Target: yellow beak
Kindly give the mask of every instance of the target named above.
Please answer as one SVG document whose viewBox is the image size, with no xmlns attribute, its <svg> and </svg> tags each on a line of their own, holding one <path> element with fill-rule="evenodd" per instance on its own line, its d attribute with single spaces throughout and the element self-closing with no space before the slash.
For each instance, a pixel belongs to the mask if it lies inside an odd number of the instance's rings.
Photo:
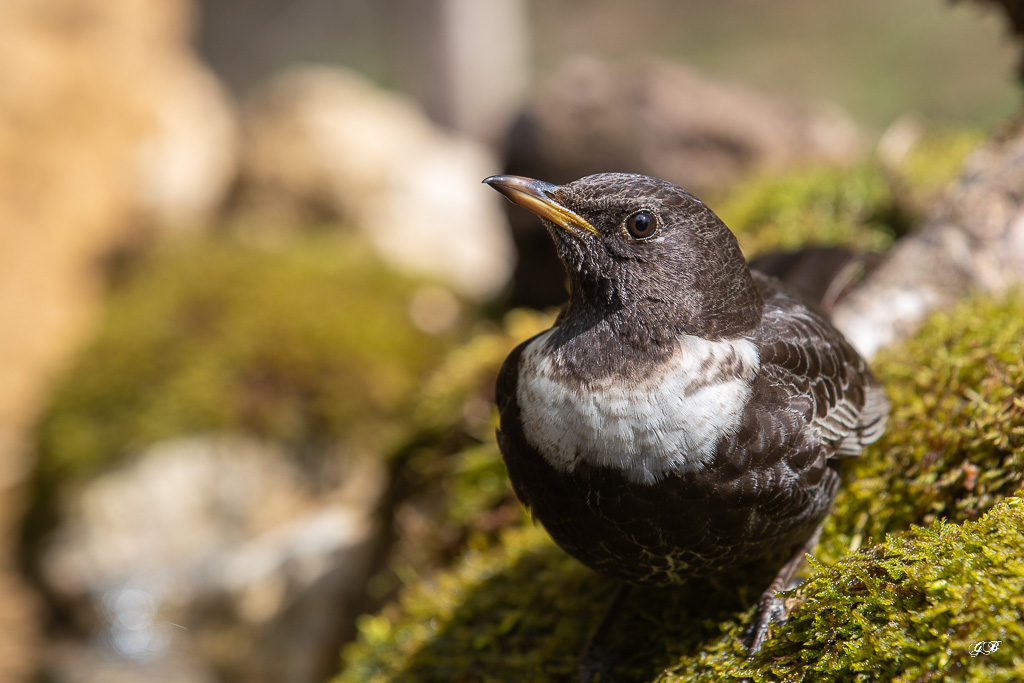
<svg viewBox="0 0 1024 683">
<path fill-rule="evenodd" d="M 600 232 L 576 213 L 558 203 L 552 195 L 560 187 L 549 183 L 524 177 L 509 175 L 496 175 L 487 178 L 481 182 L 489 185 L 512 202 L 529 210 L 537 215 L 574 234 L 579 235 L 578 230 L 583 230 L 596 235 Z"/>
</svg>

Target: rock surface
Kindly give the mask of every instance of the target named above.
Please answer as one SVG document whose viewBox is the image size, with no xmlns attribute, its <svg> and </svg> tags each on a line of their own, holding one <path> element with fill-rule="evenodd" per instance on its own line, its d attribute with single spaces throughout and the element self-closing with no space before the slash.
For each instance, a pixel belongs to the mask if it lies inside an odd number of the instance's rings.
<svg viewBox="0 0 1024 683">
<path fill-rule="evenodd" d="M 739 85 L 718 81 L 684 65 L 654 60 L 642 60 L 615 66 L 593 58 L 579 57 L 564 64 L 531 98 L 509 138 L 506 151 L 508 172 L 539 175 L 550 182 L 563 183 L 591 173 L 613 170 L 638 172 L 663 178 L 697 193 L 729 184 L 752 170 L 778 169 L 795 161 L 847 161 L 861 150 L 860 133 L 851 119 L 837 107 L 792 102 Z"/>
<path fill-rule="evenodd" d="M 188 43 L 191 3 L 187 0 L 7 0 L 0 4 L 0 209 L 0 413 L 0 623 L 0 680 L 15 681 L 27 678 L 33 667 L 37 627 L 26 589 L 12 572 L 12 526 L 19 515 L 17 487 L 28 470 L 27 432 L 39 412 L 50 383 L 79 342 L 98 303 L 102 258 L 142 228 L 146 216 L 159 220 L 202 215 L 221 200 L 215 195 L 226 187 L 230 153 L 223 130 L 231 128 L 225 102 L 207 72 L 195 61 Z M 185 161 L 191 171 L 176 170 L 177 178 L 194 172 L 203 181 L 178 187 L 165 172 L 169 158 L 191 149 Z M 211 135 L 179 120 L 178 106 L 198 113 L 189 121 L 219 120 L 220 130 Z"/>
<path fill-rule="evenodd" d="M 41 568 L 49 590 L 93 637 L 78 644 L 66 641 L 47 653 L 48 674 L 58 681 L 148 680 L 153 681 L 203 680 L 317 682 L 330 672 L 332 660 L 370 569 L 375 508 L 384 483 L 378 462 L 351 463 L 341 472 L 339 487 L 325 491 L 285 451 L 240 435 L 185 438 L 155 445 L 125 467 L 93 479 L 66 502 L 62 523 L 48 541 Z"/>
<path fill-rule="evenodd" d="M 491 298 L 505 285 L 511 272 L 512 250 L 497 197 L 478 186 L 483 178 L 499 171 L 497 160 L 482 146 L 444 132 L 434 126 L 411 100 L 380 90 L 350 71 L 325 67 L 296 67 L 278 75 L 252 93 L 243 107 L 246 145 L 242 174 L 242 199 L 264 211 L 276 211 L 307 218 L 323 215 L 345 219 L 367 234 L 382 256 L 397 267 L 440 279 L 462 294 L 478 300 Z"/>
<path fill-rule="evenodd" d="M 206 228 L 222 209 L 237 175 L 239 134 L 237 116 L 234 104 L 215 77 L 190 54 L 179 54 L 167 60 L 159 77 L 146 81 L 154 106 L 148 131 L 136 145 L 133 195 L 139 216 L 144 224 L 171 231 L 194 231 Z"/>
<path fill-rule="evenodd" d="M 879 349 L 914 332 L 930 312 L 950 306 L 975 289 L 996 294 L 1024 281 L 1024 198 L 1019 190 L 1024 184 L 1024 129 L 1019 124 L 1014 130 L 979 149 L 969 158 L 959 178 L 950 187 L 921 227 L 895 244 L 870 278 L 848 295 L 832 314 L 836 324 L 863 354 L 870 355 Z"/>
</svg>

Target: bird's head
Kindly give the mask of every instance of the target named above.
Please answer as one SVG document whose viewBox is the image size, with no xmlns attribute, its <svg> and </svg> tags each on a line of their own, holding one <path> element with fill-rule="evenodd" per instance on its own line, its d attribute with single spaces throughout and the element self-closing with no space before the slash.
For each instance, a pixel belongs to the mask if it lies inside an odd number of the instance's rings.
<svg viewBox="0 0 1024 683">
<path fill-rule="evenodd" d="M 665 181 L 637 174 L 603 173 L 585 177 L 562 186 L 517 176 L 495 175 L 483 180 L 511 201 L 537 214 L 551 235 L 570 279 L 570 310 L 600 316 L 621 310 L 638 310 L 647 321 L 674 333 L 696 334 L 708 338 L 738 335 L 749 330 L 759 319 L 763 304 L 734 235 L 710 209 L 686 191 Z"/>
</svg>

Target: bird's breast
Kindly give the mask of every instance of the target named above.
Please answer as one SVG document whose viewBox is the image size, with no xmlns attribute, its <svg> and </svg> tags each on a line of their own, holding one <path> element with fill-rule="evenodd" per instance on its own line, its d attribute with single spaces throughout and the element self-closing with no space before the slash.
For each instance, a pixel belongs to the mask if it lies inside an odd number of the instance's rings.
<svg viewBox="0 0 1024 683">
<path fill-rule="evenodd" d="M 549 332 L 536 338 L 524 351 L 520 359 L 517 395 L 524 437 L 557 470 L 570 472 L 580 463 L 619 469 L 633 482 L 653 484 L 669 473 L 700 469 L 712 459 L 719 441 L 734 434 L 739 428 L 742 413 L 750 397 L 752 382 L 759 369 L 759 353 L 754 343 L 746 339 L 710 341 L 694 336 L 683 336 L 674 353 L 637 373 L 635 369 L 628 375 L 606 375 L 592 381 L 561 371 L 554 358 Z"/>
</svg>

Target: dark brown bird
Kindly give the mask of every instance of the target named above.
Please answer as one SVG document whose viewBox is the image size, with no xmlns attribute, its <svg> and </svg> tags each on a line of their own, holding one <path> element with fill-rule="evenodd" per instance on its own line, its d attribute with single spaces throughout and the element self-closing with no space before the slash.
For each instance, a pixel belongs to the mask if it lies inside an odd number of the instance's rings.
<svg viewBox="0 0 1024 683">
<path fill-rule="evenodd" d="M 517 176 L 493 176 L 484 181 L 513 202 L 539 215 L 570 278 L 570 299 L 552 328 L 520 344 L 504 362 L 496 387 L 500 421 L 498 440 L 515 493 L 564 550 L 595 570 L 630 583 L 673 584 L 790 549 L 794 552 L 762 597 L 747 639 L 751 652 L 761 648 L 770 622 L 779 620 L 785 611 L 775 592 L 788 586 L 807 551 L 813 547 L 840 483 L 837 459 L 855 455 L 883 433 L 888 411 L 886 396 L 865 362 L 829 321 L 767 276 L 750 272 L 732 232 L 698 199 L 670 183 L 641 175 L 608 173 L 588 176 L 561 187 Z"/>
</svg>

